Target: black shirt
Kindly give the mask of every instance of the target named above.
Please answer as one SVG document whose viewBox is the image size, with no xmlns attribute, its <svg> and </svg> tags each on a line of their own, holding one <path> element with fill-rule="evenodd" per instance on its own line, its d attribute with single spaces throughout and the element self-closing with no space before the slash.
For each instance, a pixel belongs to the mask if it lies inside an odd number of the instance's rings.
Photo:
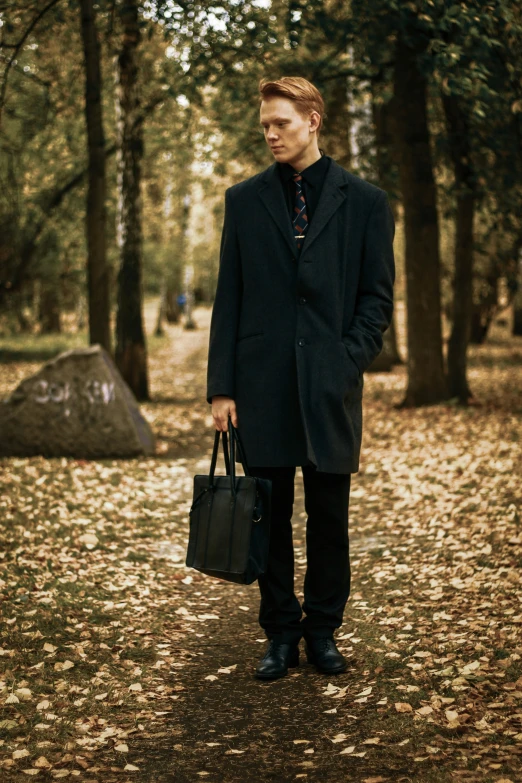
<svg viewBox="0 0 522 783">
<path fill-rule="evenodd" d="M 311 224 L 315 210 L 317 206 L 325 177 L 331 162 L 331 157 L 323 153 L 322 156 L 316 161 L 300 172 L 303 178 L 303 187 L 307 208 L 308 223 Z M 278 168 L 290 217 L 292 219 L 294 212 L 296 192 L 295 184 L 291 177 L 297 172 L 289 163 L 278 163 Z"/>
</svg>

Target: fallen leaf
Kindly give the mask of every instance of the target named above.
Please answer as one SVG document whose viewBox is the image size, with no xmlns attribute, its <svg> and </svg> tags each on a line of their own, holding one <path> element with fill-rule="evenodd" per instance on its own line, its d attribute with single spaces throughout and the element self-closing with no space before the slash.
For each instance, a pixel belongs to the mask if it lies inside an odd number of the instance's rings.
<svg viewBox="0 0 522 783">
<path fill-rule="evenodd" d="M 67 660 L 63 662 L 56 662 L 54 665 L 54 669 L 57 671 L 65 671 L 74 667 L 75 663 L 69 660 Z"/>
<path fill-rule="evenodd" d="M 17 721 L 8 719 L 7 719 L 0 721 L 0 728 L 7 729 L 11 729 L 16 727 L 19 725 Z"/>
<path fill-rule="evenodd" d="M 52 767 L 52 765 L 44 756 L 40 756 L 34 763 L 34 767 L 41 768 L 48 768 Z"/>
<path fill-rule="evenodd" d="M 84 544 L 87 549 L 93 549 L 98 543 L 98 539 L 96 535 L 92 533 L 85 533 L 78 538 L 79 542 Z"/>
<path fill-rule="evenodd" d="M 26 688 L 19 688 L 15 690 L 15 694 L 18 696 L 20 700 L 24 701 L 28 701 L 32 698 L 32 693 L 30 689 Z"/>
</svg>

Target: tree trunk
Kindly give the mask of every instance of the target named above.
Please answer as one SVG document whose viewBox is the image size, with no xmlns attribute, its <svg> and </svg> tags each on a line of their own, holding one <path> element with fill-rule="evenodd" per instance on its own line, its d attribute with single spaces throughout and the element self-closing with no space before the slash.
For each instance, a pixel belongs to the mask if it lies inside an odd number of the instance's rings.
<svg viewBox="0 0 522 783">
<path fill-rule="evenodd" d="M 50 282 L 42 282 L 41 285 L 39 303 L 39 313 L 40 333 L 45 334 L 62 333 L 61 322 L 61 318 L 60 299 L 57 284 Z"/>
<path fill-rule="evenodd" d="M 475 207 L 475 185 L 471 157 L 468 122 L 463 110 L 456 97 L 442 94 L 442 101 L 445 113 L 450 152 L 453 162 L 457 201 L 456 216 L 456 231 L 452 313 L 452 329 L 448 344 L 448 374 L 449 392 L 452 397 L 457 397 L 461 404 L 467 404 L 473 396 L 470 390 L 467 379 L 467 350 L 470 339 L 473 305 L 473 260 L 474 246 L 473 223 Z"/>
<path fill-rule="evenodd" d="M 513 330 L 512 332 L 513 336 L 522 336 L 522 272 L 520 276 L 519 286 L 515 295 L 514 300 Z"/>
<path fill-rule="evenodd" d="M 346 76 L 340 76 L 334 82 L 328 102 L 329 109 L 328 114 L 328 131 L 327 135 L 328 153 L 342 166 L 349 169 L 352 163 L 352 156 L 350 134 L 351 117 L 349 112 L 348 91 L 348 85 Z M 322 141 L 320 137 L 318 146 L 322 147 Z"/>
<path fill-rule="evenodd" d="M 88 145 L 88 183 L 86 225 L 86 233 L 88 253 L 87 264 L 89 331 L 90 345 L 99 343 L 111 354 L 110 311 L 110 275 L 107 262 L 106 243 L 106 178 L 105 165 L 106 155 L 102 111 L 100 50 L 97 34 L 93 0 L 80 0 L 81 16 L 81 27 L 83 43 L 85 70 L 85 111 Z"/>
<path fill-rule="evenodd" d="M 522 336 L 522 259 L 521 255 L 522 235 L 516 251 L 515 271 L 513 277 L 514 286 L 513 313 L 513 323 L 512 332 L 513 336 Z"/>
<path fill-rule="evenodd" d="M 380 186 L 387 191 L 394 216 L 397 220 L 397 212 L 396 207 L 397 199 L 393 197 L 396 189 L 393 153 L 394 151 L 391 123 L 391 110 L 394 98 L 385 103 L 375 98 L 380 98 L 376 79 L 372 84 L 372 112 L 375 135 L 377 170 Z M 368 369 L 377 371 L 388 370 L 395 364 L 404 364 L 398 349 L 395 323 L 396 315 L 394 310 L 391 325 L 385 332 L 383 337 L 384 343 L 382 352 Z"/>
<path fill-rule="evenodd" d="M 177 323 L 180 321 L 181 313 L 181 308 L 177 301 L 180 289 L 179 283 L 172 287 L 169 281 L 166 293 L 166 319 L 168 323 Z"/>
<path fill-rule="evenodd" d="M 142 243 L 141 186 L 141 164 L 143 153 L 143 128 L 140 112 L 138 81 L 139 67 L 137 53 L 140 37 L 137 0 L 124 0 L 118 11 L 122 30 L 122 44 L 116 59 L 117 76 L 116 109 L 119 149 L 118 154 L 118 188 L 119 194 L 117 236 L 120 253 L 120 266 L 118 276 L 116 338 L 116 348 L 115 357 L 118 368 L 138 400 L 149 400 L 146 340 L 143 324 L 142 305 Z"/>
<path fill-rule="evenodd" d="M 166 284 L 164 279 L 161 285 L 156 322 L 155 334 L 158 338 L 164 335 L 163 323 L 165 319 L 166 311 Z"/>
<path fill-rule="evenodd" d="M 394 116 L 400 180 L 404 207 L 406 283 L 408 365 L 408 385 L 402 406 L 416 406 L 435 403 L 447 398 L 447 386 L 443 364 L 441 315 L 439 238 L 436 187 L 433 174 L 426 102 L 426 81 L 419 69 L 416 50 L 409 48 L 399 34 L 395 53 Z"/>
</svg>

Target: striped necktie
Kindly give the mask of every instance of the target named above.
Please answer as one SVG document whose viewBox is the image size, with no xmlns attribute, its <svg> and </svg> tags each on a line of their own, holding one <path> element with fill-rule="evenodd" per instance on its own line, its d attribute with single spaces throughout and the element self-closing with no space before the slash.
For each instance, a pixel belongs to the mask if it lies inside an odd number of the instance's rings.
<svg viewBox="0 0 522 783">
<path fill-rule="evenodd" d="M 300 173 L 296 173 L 292 177 L 296 187 L 296 194 L 294 210 L 294 214 L 292 222 L 293 228 L 298 250 L 300 250 L 304 240 L 308 226 L 308 220 L 306 203 L 303 188 L 303 179 Z"/>
</svg>

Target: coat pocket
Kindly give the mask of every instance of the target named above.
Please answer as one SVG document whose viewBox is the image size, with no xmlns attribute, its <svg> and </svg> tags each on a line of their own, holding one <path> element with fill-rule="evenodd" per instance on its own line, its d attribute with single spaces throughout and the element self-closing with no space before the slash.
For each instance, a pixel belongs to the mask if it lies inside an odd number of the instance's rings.
<svg viewBox="0 0 522 783">
<path fill-rule="evenodd" d="M 358 366 L 346 347 L 345 343 L 341 340 L 340 342 L 342 346 L 344 356 L 348 366 L 350 369 L 350 373 L 354 378 L 359 379 L 361 376 Z"/>
<path fill-rule="evenodd" d="M 238 338 L 236 342 L 236 345 L 241 345 L 246 342 L 252 340 L 256 338 L 263 337 L 265 333 L 255 333 Z"/>
</svg>

